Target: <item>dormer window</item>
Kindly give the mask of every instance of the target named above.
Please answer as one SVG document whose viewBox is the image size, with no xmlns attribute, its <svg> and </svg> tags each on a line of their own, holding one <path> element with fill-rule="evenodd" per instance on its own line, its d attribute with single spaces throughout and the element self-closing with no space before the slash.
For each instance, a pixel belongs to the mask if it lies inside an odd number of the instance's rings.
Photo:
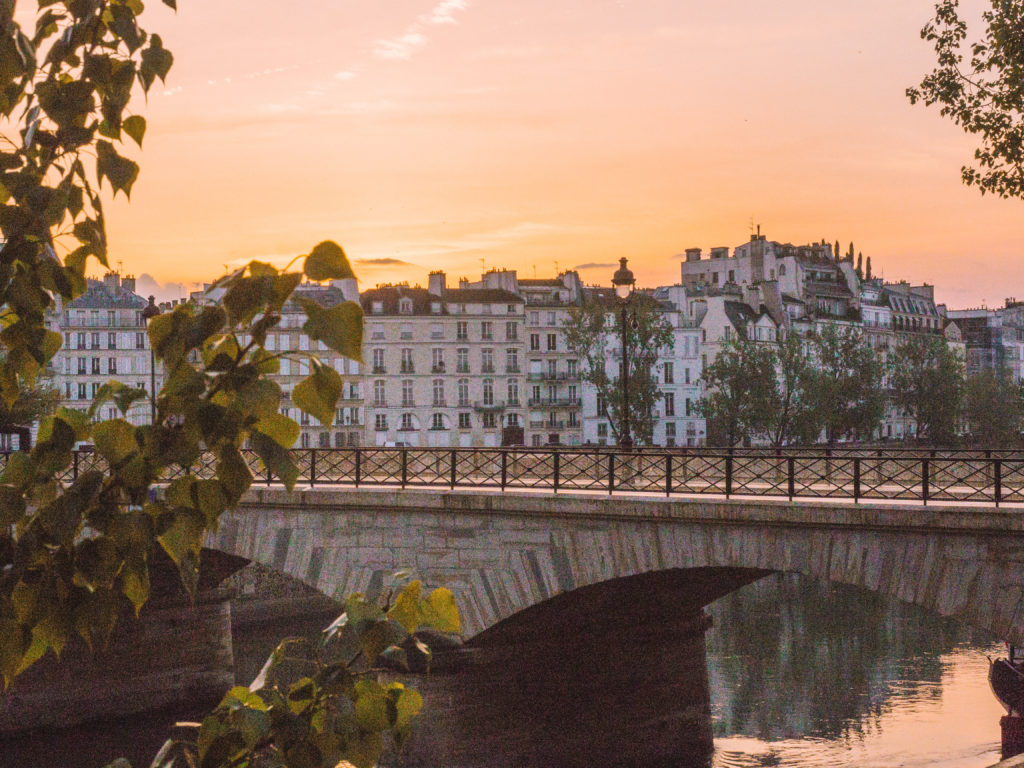
<svg viewBox="0 0 1024 768">
<path fill-rule="evenodd" d="M 412 314 L 413 310 L 413 304 L 412 299 L 408 298 L 403 298 L 399 300 L 399 314 Z"/>
<path fill-rule="evenodd" d="M 441 314 L 441 306 L 440 302 L 431 302 L 431 314 Z"/>
<path fill-rule="evenodd" d="M 383 301 L 373 301 L 372 303 L 371 310 L 373 314 L 383 314 Z"/>
</svg>

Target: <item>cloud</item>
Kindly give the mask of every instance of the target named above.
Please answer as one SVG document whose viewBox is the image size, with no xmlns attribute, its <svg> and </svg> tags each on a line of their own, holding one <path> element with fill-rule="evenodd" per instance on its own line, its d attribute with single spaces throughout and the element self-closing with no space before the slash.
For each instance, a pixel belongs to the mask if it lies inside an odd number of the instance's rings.
<svg viewBox="0 0 1024 768">
<path fill-rule="evenodd" d="M 362 266 L 419 266 L 410 262 L 395 258 L 389 257 L 374 258 L 356 259 L 355 262 Z"/>
<path fill-rule="evenodd" d="M 423 33 L 426 27 L 451 24 L 457 24 L 456 12 L 469 8 L 469 0 L 442 0 L 429 12 L 421 16 L 398 37 L 377 40 L 373 48 L 374 55 L 381 59 L 402 61 L 411 59 L 414 53 L 426 46 L 430 39 Z"/>
<path fill-rule="evenodd" d="M 467 0 L 442 0 L 431 12 L 427 18 L 428 23 L 435 24 L 456 24 L 457 21 L 453 15 L 455 11 L 464 10 L 469 6 Z"/>
<path fill-rule="evenodd" d="M 614 263 L 592 263 L 579 264 L 573 268 L 577 270 L 585 270 L 598 269 L 613 268 L 618 265 Z"/>
<path fill-rule="evenodd" d="M 374 48 L 374 54 L 380 58 L 388 60 L 409 60 L 415 51 L 427 44 L 428 38 L 420 32 L 410 31 L 397 38 L 389 40 L 378 40 Z"/>
<path fill-rule="evenodd" d="M 142 273 L 136 280 L 136 287 L 135 292 L 144 298 L 153 295 L 158 302 L 174 300 L 187 297 L 191 290 L 196 290 L 202 286 L 197 283 L 191 283 L 173 282 L 161 283 L 147 273 Z"/>
<path fill-rule="evenodd" d="M 520 59 L 535 58 L 541 55 L 544 49 L 538 44 L 531 44 L 527 45 L 505 45 L 491 46 L 466 53 L 466 58 L 472 60 L 505 59 Z"/>
<path fill-rule="evenodd" d="M 354 79 L 357 73 L 347 70 L 337 72 L 334 76 L 336 80 L 347 81 Z"/>
</svg>

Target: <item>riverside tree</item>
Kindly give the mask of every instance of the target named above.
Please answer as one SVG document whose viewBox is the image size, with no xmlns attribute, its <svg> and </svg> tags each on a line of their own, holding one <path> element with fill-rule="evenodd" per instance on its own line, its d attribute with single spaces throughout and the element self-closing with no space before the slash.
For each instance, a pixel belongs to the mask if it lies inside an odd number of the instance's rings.
<svg viewBox="0 0 1024 768">
<path fill-rule="evenodd" d="M 93 646 L 104 643 L 124 613 L 138 612 L 150 596 L 150 570 L 159 551 L 174 564 L 185 592 L 195 594 L 202 541 L 250 487 L 254 477 L 239 448 L 250 444 L 265 467 L 290 488 L 298 475 L 289 451 L 299 427 L 279 411 L 282 391 L 270 378 L 284 353 L 265 350 L 266 332 L 280 321 L 281 309 L 301 280 L 347 279 L 354 275 L 342 249 L 328 240 L 295 259 L 295 272 L 255 261 L 217 281 L 221 301 L 207 305 L 184 304 L 150 321 L 149 341 L 167 373 L 165 386 L 155 396 L 156 422 L 135 427 L 122 417 L 99 421 L 103 405 L 112 402 L 123 415 L 145 392 L 113 383 L 102 388 L 88 413 L 62 409 L 41 423 L 36 448 L 10 457 L 0 476 L 0 672 L 5 684 L 48 652 L 58 653 L 76 638 Z M 140 167 L 124 153 L 127 139 L 142 146 L 146 120 L 128 109 L 132 98 L 166 77 L 174 59 L 159 37 L 141 28 L 142 0 L 39 0 L 36 24 L 25 30 L 14 17 L 15 0 L 0 0 L 0 113 L 7 129 L 0 155 L 0 397 L 11 409 L 61 346 L 61 336 L 47 330 L 44 319 L 57 294 L 69 301 L 84 291 L 88 260 L 109 264 L 101 189 L 129 196 Z M 448 590 L 426 593 L 413 581 L 380 607 L 354 596 L 315 654 L 308 654 L 300 676 L 273 665 L 257 690 L 234 689 L 191 739 L 171 746 L 157 761 L 161 766 L 334 765 L 345 759 L 358 766 L 373 766 L 387 738 L 402 740 L 420 704 L 419 695 L 397 683 L 379 685 L 372 666 L 382 654 L 393 654 L 398 664 L 419 625 L 457 632 L 459 618 Z M 348 357 L 360 359 L 363 314 L 354 301 L 326 309 L 311 301 L 299 301 L 306 313 L 305 334 Z M 330 421 L 343 384 L 338 374 L 310 356 L 310 375 L 291 392 L 296 406 L 324 422 Z M 92 442 L 102 465 L 68 479 L 75 444 Z M 212 460 L 212 473 L 188 474 L 202 455 Z M 278 663 L 291 654 L 285 649 L 274 655 Z"/>
<path fill-rule="evenodd" d="M 622 334 L 620 308 L 616 303 L 596 296 L 579 306 L 571 308 L 564 329 L 567 346 L 580 359 L 582 379 L 592 385 L 597 392 L 600 415 L 607 419 L 616 442 L 620 441 L 626 411 L 621 376 L 621 358 L 609 358 L 609 350 L 618 344 Z M 658 385 L 657 364 L 659 357 L 670 352 L 674 344 L 672 329 L 655 299 L 642 293 L 635 293 L 627 310 L 626 343 L 628 348 L 629 406 L 629 422 L 632 435 L 637 444 L 650 444 L 653 438 L 655 406 L 662 395 Z"/>
<path fill-rule="evenodd" d="M 966 132 L 977 137 L 979 144 L 974 153 L 975 165 L 961 167 L 963 183 L 978 187 L 983 194 L 992 193 L 1002 197 L 1024 198 L 1024 39 L 1024 0 L 990 0 L 990 7 L 982 15 L 983 31 L 968 44 L 968 23 L 961 17 L 958 0 L 943 0 L 935 5 L 935 17 L 921 30 L 921 37 L 933 45 L 937 61 L 936 68 L 916 86 L 906 90 L 911 103 L 938 104 L 941 115 L 951 119 Z"/>
<path fill-rule="evenodd" d="M 967 377 L 964 392 L 964 422 L 972 442 L 981 447 L 1014 447 L 1020 445 L 1021 430 L 1024 426 L 1024 402 L 1021 398 L 1021 389 L 1004 366 L 995 370 L 990 369 L 982 370 Z"/>
<path fill-rule="evenodd" d="M 725 343 L 715 358 L 704 370 L 702 377 L 706 393 L 698 405 L 698 411 L 707 421 L 708 440 L 711 444 L 732 447 L 765 431 L 767 424 L 767 415 L 772 406 L 775 383 L 774 357 L 770 347 L 765 343 L 749 340 L 744 333 L 739 333 Z"/>
<path fill-rule="evenodd" d="M 799 333 L 790 330 L 771 350 L 774 373 L 770 384 L 764 417 L 760 419 L 764 432 L 773 446 L 777 447 L 791 443 L 813 442 L 821 432 L 821 420 L 814 396 L 815 371 L 808 351 L 808 344 Z"/>
<path fill-rule="evenodd" d="M 882 388 L 882 365 L 876 353 L 866 341 L 860 331 L 848 327 L 838 328 L 835 324 L 827 323 L 810 335 L 813 372 L 809 386 L 809 400 L 815 403 L 826 441 L 829 445 L 849 435 L 860 439 L 868 439 L 873 435 L 884 413 L 885 397 Z"/>
<path fill-rule="evenodd" d="M 961 412 L 964 386 L 964 366 L 959 357 L 940 336 L 915 334 L 909 336 L 895 348 L 890 368 L 891 396 L 893 404 L 901 408 L 916 421 L 918 438 L 942 445 L 950 445 L 956 440 Z"/>
</svg>

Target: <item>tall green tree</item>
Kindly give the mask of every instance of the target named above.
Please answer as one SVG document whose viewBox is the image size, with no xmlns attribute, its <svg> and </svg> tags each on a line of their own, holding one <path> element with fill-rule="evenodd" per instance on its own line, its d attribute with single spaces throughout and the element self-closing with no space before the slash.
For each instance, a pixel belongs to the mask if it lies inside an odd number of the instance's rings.
<svg viewBox="0 0 1024 768">
<path fill-rule="evenodd" d="M 968 23 L 961 15 L 958 0 L 943 0 L 936 4 L 934 18 L 921 30 L 921 37 L 933 45 L 937 62 L 935 69 L 916 86 L 906 90 L 911 103 L 923 102 L 927 105 L 938 105 L 942 116 L 950 118 L 966 132 L 976 137 L 979 143 L 974 153 L 975 165 L 961 168 L 963 183 L 979 187 L 982 193 L 992 193 L 1002 197 L 1024 198 L 1024 44 L 1024 0 L 990 0 L 989 7 L 982 15 L 983 30 L 972 42 L 968 42 Z"/>
<path fill-rule="evenodd" d="M 840 327 L 828 322 L 810 335 L 812 353 L 814 360 L 814 371 L 809 389 L 810 399 L 815 401 L 827 444 L 832 444 L 841 438 L 850 436 L 860 439 L 870 439 L 884 414 L 885 397 L 881 387 L 883 370 L 880 360 L 860 331 L 850 327 Z"/>
<path fill-rule="evenodd" d="M 705 393 L 698 405 L 698 411 L 707 421 L 708 442 L 713 445 L 732 447 L 765 431 L 767 427 L 767 415 L 771 409 L 776 391 L 774 357 L 769 344 L 749 340 L 741 332 L 725 343 L 713 361 L 705 367 L 702 377 Z"/>
<path fill-rule="evenodd" d="M 966 380 L 964 399 L 964 421 L 972 442 L 982 448 L 1011 447 L 1020 445 L 1021 432 L 1024 427 L 1024 404 L 1019 386 L 1013 381 L 1009 371 L 1004 368 L 997 370 L 986 369 L 968 376 Z"/>
<path fill-rule="evenodd" d="M 621 349 L 622 325 L 620 307 L 616 302 L 600 298 L 591 298 L 580 306 L 571 308 L 564 329 L 567 346 L 580 359 L 582 379 L 592 385 L 597 393 L 601 417 L 608 419 L 615 441 L 620 443 L 626 412 L 626 404 L 623 396 L 622 357 L 609 354 L 612 349 Z M 672 351 L 674 344 L 672 327 L 657 301 L 644 293 L 635 293 L 628 306 L 625 332 L 628 351 L 629 423 L 632 437 L 637 444 L 651 444 L 653 437 L 655 407 L 662 396 L 657 376 L 658 358 Z"/>
<path fill-rule="evenodd" d="M 950 348 L 943 337 L 929 334 L 915 334 L 906 337 L 894 350 L 891 360 L 890 380 L 892 402 L 916 421 L 918 438 L 939 445 L 950 445 L 956 440 L 962 408 L 964 385 L 964 366 L 958 355 Z"/>
<path fill-rule="evenodd" d="M 769 383 L 769 392 L 763 417 L 758 420 L 772 445 L 776 447 L 792 443 L 813 442 L 820 433 L 822 421 L 815 397 L 815 370 L 805 339 L 796 332 L 790 331 L 771 350 L 773 374 Z"/>
<path fill-rule="evenodd" d="M 288 354 L 265 349 L 266 333 L 281 321 L 281 308 L 301 282 L 354 277 L 344 250 L 325 240 L 282 270 L 256 260 L 218 281 L 219 303 L 180 305 L 150 321 L 147 335 L 168 376 L 156 398 L 154 423 L 135 427 L 123 417 L 145 391 L 112 383 L 101 388 L 88 413 L 63 408 L 42 421 L 34 450 L 12 455 L 0 475 L 0 672 L 5 684 L 41 658 L 77 640 L 102 646 L 117 623 L 149 601 L 151 565 L 161 555 L 171 560 L 186 594 L 196 594 L 201 545 L 226 511 L 236 506 L 255 478 L 239 449 L 247 442 L 267 469 L 291 489 L 299 472 L 288 450 L 298 437 L 298 424 L 280 413 L 281 389 L 269 377 Z M 146 119 L 128 109 L 132 99 L 166 77 L 174 59 L 159 38 L 140 27 L 141 0 L 38 0 L 37 22 L 25 31 L 14 17 L 15 0 L 0 0 L 0 117 L 5 135 L 0 155 L 0 399 L 14 409 L 23 390 L 34 385 L 63 340 L 45 326 L 57 294 L 68 302 L 83 292 L 88 260 L 109 264 L 102 189 L 130 194 L 140 167 L 123 154 L 127 138 L 142 146 Z M 383 652 L 397 654 L 420 624 L 455 631 L 459 620 L 449 591 L 424 592 L 412 581 L 382 608 L 355 596 L 331 634 L 337 640 L 306 667 L 309 673 L 298 681 L 275 675 L 258 690 L 234 689 L 202 725 L 196 738 L 163 755 L 158 764 L 218 766 L 375 764 L 385 738 L 402 739 L 421 701 L 399 683 L 381 684 L 372 668 Z M 304 334 L 349 358 L 361 359 L 362 315 L 358 302 L 328 308 L 298 298 L 306 314 Z M 332 420 L 342 386 L 341 377 L 310 354 L 310 374 L 290 393 L 295 406 L 326 423 Z M 69 471 L 78 441 L 93 442 L 99 462 L 68 484 L 57 479 Z M 212 461 L 212 476 L 189 473 L 200 459 Z M 122 416 L 94 421 L 111 401 Z"/>
</svg>

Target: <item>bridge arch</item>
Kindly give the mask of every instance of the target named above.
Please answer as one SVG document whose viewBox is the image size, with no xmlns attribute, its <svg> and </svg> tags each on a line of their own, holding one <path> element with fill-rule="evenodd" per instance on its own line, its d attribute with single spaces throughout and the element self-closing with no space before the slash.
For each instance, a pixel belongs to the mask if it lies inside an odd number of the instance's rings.
<svg viewBox="0 0 1024 768">
<path fill-rule="evenodd" d="M 688 604 L 702 605 L 766 572 L 792 572 L 880 592 L 960 619 L 1007 640 L 1024 644 L 1024 526 L 1018 515 L 1006 511 L 906 506 L 797 503 L 753 500 L 669 499 L 633 496 L 330 488 L 287 493 L 277 489 L 252 490 L 236 513 L 226 517 L 209 546 L 279 569 L 333 597 L 379 591 L 397 569 L 411 570 L 428 584 L 449 586 L 457 594 L 467 639 L 486 634 L 510 617 L 574 590 L 643 574 L 672 571 L 674 588 Z"/>
</svg>

